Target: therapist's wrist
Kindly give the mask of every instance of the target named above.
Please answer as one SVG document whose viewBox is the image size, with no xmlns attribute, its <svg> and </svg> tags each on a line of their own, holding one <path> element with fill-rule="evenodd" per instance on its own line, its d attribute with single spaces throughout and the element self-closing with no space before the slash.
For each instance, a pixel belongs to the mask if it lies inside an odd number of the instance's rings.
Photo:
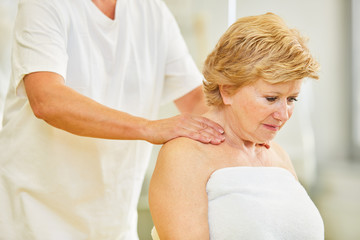
<svg viewBox="0 0 360 240">
<path fill-rule="evenodd" d="M 143 140 L 147 141 L 153 144 L 163 144 L 170 140 L 172 140 L 171 139 L 166 132 L 165 127 L 166 123 L 166 119 L 161 119 L 163 120 L 145 120 L 141 125 L 139 129 L 140 132 L 143 138 Z"/>
</svg>

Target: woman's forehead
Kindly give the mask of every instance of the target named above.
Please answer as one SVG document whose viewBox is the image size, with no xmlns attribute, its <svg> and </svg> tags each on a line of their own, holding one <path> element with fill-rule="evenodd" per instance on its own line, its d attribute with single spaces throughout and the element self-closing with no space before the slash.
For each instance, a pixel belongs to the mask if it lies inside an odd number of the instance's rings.
<svg viewBox="0 0 360 240">
<path fill-rule="evenodd" d="M 252 86 L 255 90 L 260 91 L 266 91 L 282 93 L 288 92 L 299 93 L 302 85 L 302 80 L 295 80 L 286 82 L 274 83 L 270 83 L 264 80 L 259 80 L 248 87 L 250 87 Z"/>
</svg>

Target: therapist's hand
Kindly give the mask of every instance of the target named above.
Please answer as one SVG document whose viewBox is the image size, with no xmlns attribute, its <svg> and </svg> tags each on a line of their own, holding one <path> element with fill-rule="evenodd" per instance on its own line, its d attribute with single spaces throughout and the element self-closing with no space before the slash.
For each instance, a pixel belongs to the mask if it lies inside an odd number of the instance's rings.
<svg viewBox="0 0 360 240">
<path fill-rule="evenodd" d="M 201 86 L 188 93 L 173 102 L 181 113 L 181 114 L 177 116 L 165 119 L 149 122 L 149 128 L 151 133 L 149 137 L 151 142 L 157 144 L 161 144 L 177 137 L 187 137 L 204 143 L 219 144 L 225 140 L 223 128 L 218 124 L 200 115 L 208 111 Z"/>
<path fill-rule="evenodd" d="M 220 144 L 225 140 L 223 128 L 218 124 L 204 117 L 185 113 L 180 115 L 170 118 L 152 121 L 149 122 L 147 127 L 148 131 L 147 138 L 149 142 L 156 144 L 162 144 L 172 139 L 179 137 L 187 137 L 199 141 L 203 143 Z"/>
</svg>

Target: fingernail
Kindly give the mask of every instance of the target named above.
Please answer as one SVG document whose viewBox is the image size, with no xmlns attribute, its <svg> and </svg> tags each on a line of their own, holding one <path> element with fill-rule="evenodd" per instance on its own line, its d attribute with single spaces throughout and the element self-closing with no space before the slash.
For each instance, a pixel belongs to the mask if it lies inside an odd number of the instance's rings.
<svg viewBox="0 0 360 240">
<path fill-rule="evenodd" d="M 221 139 L 215 139 L 217 140 L 213 140 L 212 143 L 217 145 L 223 142 Z"/>
</svg>

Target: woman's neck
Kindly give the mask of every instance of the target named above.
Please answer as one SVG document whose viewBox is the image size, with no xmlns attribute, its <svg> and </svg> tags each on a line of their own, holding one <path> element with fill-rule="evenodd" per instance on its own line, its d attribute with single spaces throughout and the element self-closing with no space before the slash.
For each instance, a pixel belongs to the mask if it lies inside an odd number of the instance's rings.
<svg viewBox="0 0 360 240">
<path fill-rule="evenodd" d="M 241 125 L 239 128 L 238 124 L 232 122 L 231 118 L 228 116 L 227 111 L 225 107 L 211 107 L 209 111 L 202 116 L 206 117 L 214 121 L 221 125 L 224 129 L 225 133 L 225 143 L 232 147 L 245 150 L 245 149 L 250 150 L 250 149 L 254 149 L 257 145 L 256 143 L 248 140 L 245 140 L 241 135 Z"/>
</svg>

